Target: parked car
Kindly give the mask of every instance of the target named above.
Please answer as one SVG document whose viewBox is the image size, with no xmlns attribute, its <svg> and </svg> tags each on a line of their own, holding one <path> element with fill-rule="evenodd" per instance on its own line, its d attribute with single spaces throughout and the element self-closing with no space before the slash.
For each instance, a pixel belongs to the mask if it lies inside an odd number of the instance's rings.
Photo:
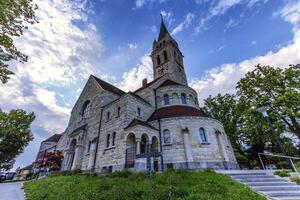
<svg viewBox="0 0 300 200">
<path fill-rule="evenodd" d="M 14 176 L 15 176 L 15 172 L 9 172 L 7 173 L 6 174 L 6 180 L 13 180 Z"/>
<path fill-rule="evenodd" d="M 6 175 L 2 173 L 0 175 L 0 182 L 7 180 L 6 179 Z"/>
</svg>

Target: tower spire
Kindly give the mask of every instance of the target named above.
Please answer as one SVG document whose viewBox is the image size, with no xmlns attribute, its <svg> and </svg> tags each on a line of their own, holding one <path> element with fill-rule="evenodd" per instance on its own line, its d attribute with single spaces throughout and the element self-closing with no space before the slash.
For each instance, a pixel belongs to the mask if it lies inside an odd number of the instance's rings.
<svg viewBox="0 0 300 200">
<path fill-rule="evenodd" d="M 160 14 L 161 18 L 161 23 L 159 35 L 158 40 L 159 40 L 165 36 L 166 34 L 170 34 L 169 33 L 164 23 L 162 14 Z"/>
</svg>

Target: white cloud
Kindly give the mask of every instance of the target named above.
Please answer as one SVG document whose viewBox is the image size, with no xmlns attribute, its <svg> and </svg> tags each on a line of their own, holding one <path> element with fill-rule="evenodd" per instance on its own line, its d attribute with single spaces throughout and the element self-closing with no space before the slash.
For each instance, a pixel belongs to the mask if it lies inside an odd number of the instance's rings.
<svg viewBox="0 0 300 200">
<path fill-rule="evenodd" d="M 258 42 L 254 40 L 250 43 L 253 45 L 256 45 L 257 43 Z"/>
<path fill-rule="evenodd" d="M 151 80 L 152 79 L 153 69 L 152 61 L 149 55 L 147 54 L 140 59 L 140 63 L 129 71 L 124 73 L 122 77 L 122 80 L 118 85 L 122 90 L 127 91 L 133 91 L 139 87 L 142 86 L 142 80 L 145 78 L 147 78 L 147 80 Z"/>
<path fill-rule="evenodd" d="M 191 25 L 192 21 L 195 17 L 196 16 L 192 13 L 188 13 L 185 18 L 184 21 L 179 24 L 172 30 L 171 34 L 174 35 L 180 32 L 185 28 L 187 28 Z"/>
<path fill-rule="evenodd" d="M 23 109 L 29 112 L 34 111 L 36 118 L 32 125 L 35 139 L 30 145 L 39 145 L 38 140 L 44 139 L 51 134 L 60 133 L 65 129 L 69 119 L 70 108 L 64 103 L 59 102 L 60 94 L 66 91 L 65 98 L 73 99 L 77 92 L 69 89 L 81 87 L 81 82 L 88 78 L 89 74 L 96 72 L 93 66 L 99 64 L 99 57 L 102 49 L 102 45 L 95 25 L 88 22 L 87 13 L 91 11 L 85 9 L 86 1 L 56 0 L 34 0 L 39 8 L 36 13 L 39 23 L 32 25 L 25 31 L 23 36 L 15 40 L 17 47 L 29 57 L 28 62 L 23 64 L 15 63 L 11 68 L 15 73 L 6 85 L 0 85 L 0 94 L 1 109 L 6 111 L 17 108 Z M 25 165 L 30 163 L 35 157 L 35 152 L 24 152 L 17 160 L 16 165 Z M 112 77 L 102 74 L 101 77 L 109 80 Z M 39 147 L 30 147 L 28 151 Z M 81 26 L 76 26 L 78 21 Z"/>
<path fill-rule="evenodd" d="M 129 49 L 137 49 L 137 44 L 135 43 L 129 43 L 128 45 Z"/>
<path fill-rule="evenodd" d="M 164 3 L 168 1 L 169 0 L 136 0 L 135 3 L 135 8 L 141 8 L 146 5 L 150 3 L 157 3 L 155 2 L 160 3 Z"/>
<path fill-rule="evenodd" d="M 295 64 L 300 63 L 300 31 L 299 27 L 300 17 L 299 2 L 297 3 L 289 4 L 282 9 L 278 12 L 283 19 L 290 23 L 294 25 L 294 37 L 292 42 L 284 47 L 283 47 L 276 52 L 268 52 L 267 54 L 248 59 L 237 63 L 224 64 L 218 67 L 216 67 L 206 72 L 205 76 L 199 79 L 195 78 L 190 82 L 190 86 L 194 88 L 198 93 L 200 99 L 202 100 L 210 95 L 216 95 L 219 93 L 223 94 L 226 93 L 235 93 L 235 88 L 237 81 L 245 75 L 249 71 L 253 69 L 255 65 L 259 64 L 263 65 L 267 65 L 279 67 L 286 67 L 290 64 Z M 202 105 L 203 103 L 201 100 L 200 102 Z"/>
<path fill-rule="evenodd" d="M 242 1 L 240 0 L 219 0 L 217 4 L 213 7 L 210 9 L 210 13 L 212 17 L 215 16 L 221 15 L 225 13 L 228 9 L 240 3 Z"/>
<path fill-rule="evenodd" d="M 30 80 L 36 83 L 69 84 L 74 84 L 77 79 L 86 79 L 90 74 L 94 72 L 92 64 L 98 57 L 101 51 L 101 44 L 97 34 L 97 30 L 94 24 L 87 24 L 87 16 L 82 10 L 82 4 L 76 3 L 71 3 L 66 0 L 58 0 L 54 2 L 51 0 L 35 0 L 39 8 L 36 13 L 39 21 L 24 32 L 24 35 L 16 40 L 16 44 L 29 58 L 28 62 L 24 66 L 20 64 L 17 65 L 17 74 L 30 78 Z M 74 21 L 80 21 L 84 23 L 84 28 L 81 29 L 74 25 Z"/>
<path fill-rule="evenodd" d="M 196 34 L 203 30 L 208 29 L 207 24 L 209 24 L 208 22 L 215 17 L 220 16 L 224 14 L 231 8 L 243 2 L 242 0 L 218 0 L 216 3 L 212 4 L 212 5 L 209 9 L 209 10 L 208 14 L 201 18 L 200 17 L 199 23 L 194 29 L 194 31 Z M 226 25 L 228 26 L 236 25 L 237 21 L 233 21 Z M 231 27 L 225 27 L 225 28 L 225 32 L 226 30 L 227 29 Z"/>
<path fill-rule="evenodd" d="M 230 20 L 225 24 L 225 27 L 224 32 L 225 32 L 229 29 L 235 27 L 239 25 L 239 21 L 232 18 L 228 19 Z"/>
</svg>

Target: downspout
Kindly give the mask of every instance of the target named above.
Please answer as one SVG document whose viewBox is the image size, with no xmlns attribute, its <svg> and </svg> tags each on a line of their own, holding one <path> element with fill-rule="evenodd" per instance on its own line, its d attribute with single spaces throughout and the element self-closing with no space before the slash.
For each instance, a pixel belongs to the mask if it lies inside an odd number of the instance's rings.
<svg viewBox="0 0 300 200">
<path fill-rule="evenodd" d="M 100 119 L 99 124 L 98 137 L 97 135 L 96 146 L 94 160 L 93 165 L 91 169 L 91 173 L 93 173 L 94 175 L 95 171 L 96 160 L 97 158 L 98 148 L 100 136 L 101 126 L 102 119 L 103 107 L 101 107 Z"/>
<path fill-rule="evenodd" d="M 164 170 L 164 164 L 162 152 L 163 151 L 162 146 L 162 142 L 161 127 L 161 120 L 159 119 L 158 118 L 159 132 L 160 147 L 161 153 L 160 151 L 161 155 L 161 168 L 163 172 Z M 156 89 L 154 89 L 155 105 L 155 110 L 157 110 L 157 102 L 156 93 Z"/>
</svg>

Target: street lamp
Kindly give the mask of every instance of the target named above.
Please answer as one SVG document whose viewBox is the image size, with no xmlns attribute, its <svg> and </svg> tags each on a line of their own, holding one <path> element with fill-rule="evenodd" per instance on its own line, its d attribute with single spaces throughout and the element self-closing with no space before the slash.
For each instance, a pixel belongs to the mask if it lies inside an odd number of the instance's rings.
<svg viewBox="0 0 300 200">
<path fill-rule="evenodd" d="M 263 106 L 256 109 L 258 112 L 262 113 L 262 114 L 264 118 L 267 122 L 272 132 L 272 133 L 276 139 L 277 143 L 278 144 L 281 151 L 284 155 L 285 156 L 287 156 L 287 153 L 284 148 L 282 144 L 281 143 L 280 139 L 274 128 L 269 116 L 268 115 L 267 111 L 269 110 L 270 106 L 270 104 L 265 105 L 267 106 Z M 295 167 L 292 161 L 290 160 L 292 159 L 287 159 L 291 168 L 295 171 Z"/>
</svg>

